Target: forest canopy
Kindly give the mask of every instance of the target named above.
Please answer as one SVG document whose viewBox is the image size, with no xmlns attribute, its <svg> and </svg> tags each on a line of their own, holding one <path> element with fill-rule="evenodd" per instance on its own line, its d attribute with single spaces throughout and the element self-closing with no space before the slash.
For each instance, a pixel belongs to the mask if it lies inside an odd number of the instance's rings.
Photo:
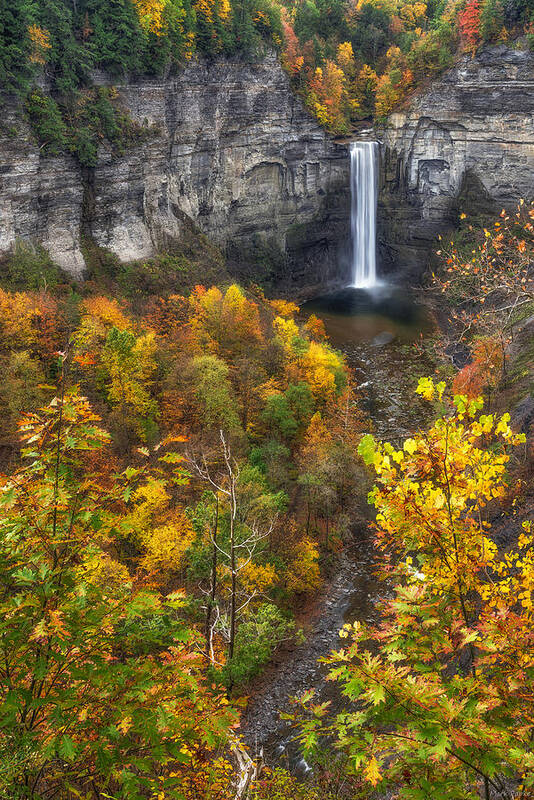
<svg viewBox="0 0 534 800">
<path fill-rule="evenodd" d="M 36 134 L 50 155 L 69 148 L 86 167 L 95 164 L 97 140 L 105 137 L 121 150 L 133 136 L 139 136 L 109 90 L 91 89 L 95 69 L 106 72 L 116 83 L 135 75 L 157 76 L 179 68 L 195 57 L 238 57 L 253 61 L 269 48 L 276 48 L 293 84 L 319 122 L 335 133 L 347 133 L 362 117 L 384 118 L 422 83 L 452 64 L 457 53 L 474 52 L 482 43 L 521 38 L 528 45 L 533 39 L 534 0 L 319 0 L 111 0 L 82 0 L 73 4 L 58 0 L 37 3 L 30 0 L 2 0 L 0 19 L 0 84 L 4 91 L 20 93 Z"/>
</svg>

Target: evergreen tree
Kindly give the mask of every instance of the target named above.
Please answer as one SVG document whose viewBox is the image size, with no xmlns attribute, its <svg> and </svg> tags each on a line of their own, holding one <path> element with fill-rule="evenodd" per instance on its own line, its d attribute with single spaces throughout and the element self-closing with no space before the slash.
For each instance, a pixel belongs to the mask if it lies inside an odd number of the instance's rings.
<svg viewBox="0 0 534 800">
<path fill-rule="evenodd" d="M 93 63 L 100 68 L 114 74 L 136 72 L 141 67 L 141 55 L 145 47 L 145 35 L 140 26 L 136 12 L 131 0 L 83 0 L 80 9 L 80 20 L 83 39 L 91 53 Z"/>
<path fill-rule="evenodd" d="M 50 41 L 50 48 L 47 59 L 49 72 L 55 89 L 65 96 L 74 94 L 82 83 L 86 82 L 91 61 L 87 49 L 76 40 L 73 10 L 70 4 L 64 0 L 47 0 L 39 5 L 38 14 L 38 24 L 49 33 Z"/>
<path fill-rule="evenodd" d="M 32 72 L 29 57 L 29 47 L 30 43 L 28 29 L 34 21 L 34 8 L 32 0 L 0 0 L 0 86 L 9 92 L 19 90 L 25 87 Z"/>
</svg>

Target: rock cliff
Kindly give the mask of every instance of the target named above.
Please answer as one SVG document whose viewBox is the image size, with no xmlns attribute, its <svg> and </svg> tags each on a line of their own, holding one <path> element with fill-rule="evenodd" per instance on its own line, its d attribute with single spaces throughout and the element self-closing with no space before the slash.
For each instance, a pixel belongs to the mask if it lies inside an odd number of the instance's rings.
<svg viewBox="0 0 534 800">
<path fill-rule="evenodd" d="M 4 107 L 0 139 L 0 255 L 8 253 L 18 238 L 44 244 L 55 261 L 75 277 L 83 276 L 84 260 L 80 246 L 82 235 L 90 236 L 97 245 L 108 249 L 125 261 L 145 258 L 179 240 L 184 226 L 192 223 L 237 261 L 270 256 L 282 262 L 290 280 L 308 284 L 331 280 L 337 272 L 340 248 L 345 247 L 349 229 L 348 162 L 346 146 L 335 144 L 310 116 L 290 88 L 274 54 L 269 54 L 262 62 L 252 65 L 236 61 L 200 62 L 190 64 L 179 75 L 163 80 L 144 80 L 119 87 L 119 99 L 138 123 L 148 125 L 152 132 L 119 158 L 103 143 L 95 168 L 82 170 L 70 156 L 44 157 L 15 105 Z M 104 77 L 95 76 L 95 82 L 106 82 Z"/>
<path fill-rule="evenodd" d="M 484 49 L 474 58 L 467 56 L 412 102 L 407 110 L 391 115 L 388 126 L 380 133 L 383 140 L 381 177 L 379 238 L 382 265 L 386 272 L 399 269 L 417 275 L 425 265 L 435 235 L 454 222 L 460 209 L 471 213 L 513 206 L 519 198 L 532 199 L 534 195 L 534 56 L 531 52 L 499 46 Z"/>
</svg>

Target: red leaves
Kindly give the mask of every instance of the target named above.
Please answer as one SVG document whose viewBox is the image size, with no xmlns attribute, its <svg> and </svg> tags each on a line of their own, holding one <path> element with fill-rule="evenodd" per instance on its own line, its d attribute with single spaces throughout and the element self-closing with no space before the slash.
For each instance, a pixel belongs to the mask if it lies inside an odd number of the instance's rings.
<svg viewBox="0 0 534 800">
<path fill-rule="evenodd" d="M 464 48 L 474 52 L 480 41 L 480 27 L 481 9 L 480 0 L 469 0 L 464 10 L 459 15 L 458 20 L 461 38 Z"/>
</svg>

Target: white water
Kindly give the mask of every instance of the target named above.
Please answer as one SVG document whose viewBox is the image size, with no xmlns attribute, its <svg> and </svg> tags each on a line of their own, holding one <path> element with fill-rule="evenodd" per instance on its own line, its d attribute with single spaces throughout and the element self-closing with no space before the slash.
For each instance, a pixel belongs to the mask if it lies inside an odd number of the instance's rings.
<svg viewBox="0 0 534 800">
<path fill-rule="evenodd" d="M 352 286 L 360 288 L 369 288 L 377 285 L 376 268 L 376 217 L 378 182 L 377 177 L 378 143 L 372 141 L 352 142 L 350 150 L 351 164 L 350 176 L 351 184 L 351 225 L 352 247 Z"/>
</svg>

